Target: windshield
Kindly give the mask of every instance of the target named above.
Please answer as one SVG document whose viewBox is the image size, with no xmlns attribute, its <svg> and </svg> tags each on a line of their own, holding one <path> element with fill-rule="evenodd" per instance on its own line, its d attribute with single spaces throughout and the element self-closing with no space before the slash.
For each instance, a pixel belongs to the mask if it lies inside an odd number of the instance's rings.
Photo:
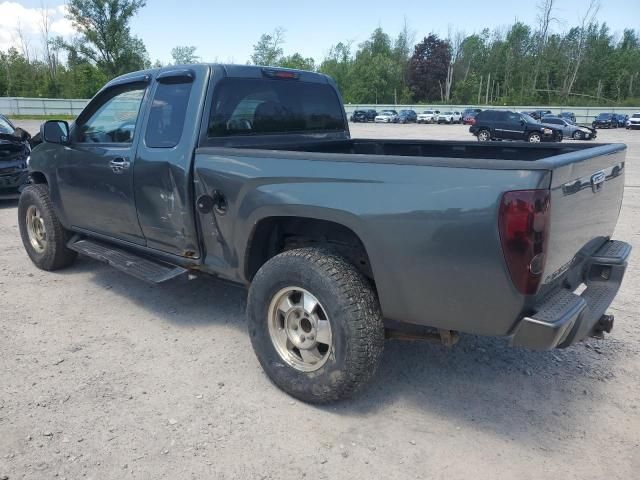
<svg viewBox="0 0 640 480">
<path fill-rule="evenodd" d="M 640 113 L 635 113 L 637 114 L 633 114 L 631 118 L 640 118 Z"/>
<path fill-rule="evenodd" d="M 299 132 L 341 131 L 346 129 L 342 112 L 342 106 L 334 89 L 328 84 L 267 79 L 227 78 L 219 82 L 215 89 L 208 129 L 209 137 Z"/>
<path fill-rule="evenodd" d="M 424 111 L 423 114 L 433 114 L 433 111 Z"/>
<path fill-rule="evenodd" d="M 0 133 L 3 134 L 10 134 L 10 135 L 14 133 L 14 129 L 10 123 L 5 118 L 0 116 Z"/>
<path fill-rule="evenodd" d="M 391 110 L 385 110 L 381 112 L 381 115 L 395 115 L 396 113 L 395 111 Z"/>
<path fill-rule="evenodd" d="M 521 115 L 524 120 L 528 123 L 540 123 L 528 114 L 524 113 L 523 113 Z"/>
<path fill-rule="evenodd" d="M 453 112 L 444 112 L 443 115 L 453 115 Z"/>
<path fill-rule="evenodd" d="M 595 118 L 602 119 L 608 119 L 612 117 L 612 114 L 608 113 L 601 113 Z"/>
</svg>

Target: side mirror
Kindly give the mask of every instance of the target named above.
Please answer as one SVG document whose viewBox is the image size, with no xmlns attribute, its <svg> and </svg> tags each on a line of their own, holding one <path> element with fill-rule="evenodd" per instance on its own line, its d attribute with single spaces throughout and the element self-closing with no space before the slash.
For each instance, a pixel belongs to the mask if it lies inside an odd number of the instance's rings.
<svg viewBox="0 0 640 480">
<path fill-rule="evenodd" d="M 41 125 L 41 137 L 43 141 L 49 143 L 66 144 L 69 140 L 69 127 L 68 122 L 59 120 L 49 120 Z"/>
<path fill-rule="evenodd" d="M 19 127 L 15 129 L 14 134 L 16 137 L 20 138 L 21 141 L 27 141 L 31 139 L 31 135 L 26 131 Z"/>
</svg>

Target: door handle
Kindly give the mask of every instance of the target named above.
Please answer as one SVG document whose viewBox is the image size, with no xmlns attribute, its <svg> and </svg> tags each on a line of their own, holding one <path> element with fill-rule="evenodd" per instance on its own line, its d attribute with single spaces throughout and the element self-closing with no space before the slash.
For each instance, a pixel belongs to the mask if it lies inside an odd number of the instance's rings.
<svg viewBox="0 0 640 480">
<path fill-rule="evenodd" d="M 109 162 L 109 165 L 113 172 L 119 174 L 126 170 L 130 167 L 130 162 L 122 157 L 118 157 L 113 159 Z"/>
</svg>

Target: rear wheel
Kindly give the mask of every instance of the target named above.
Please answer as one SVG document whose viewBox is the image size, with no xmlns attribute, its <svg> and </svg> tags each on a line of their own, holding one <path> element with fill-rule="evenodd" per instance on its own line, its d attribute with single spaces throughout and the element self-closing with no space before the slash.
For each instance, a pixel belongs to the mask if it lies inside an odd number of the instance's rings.
<svg viewBox="0 0 640 480">
<path fill-rule="evenodd" d="M 301 248 L 282 253 L 269 260 L 257 273 L 250 288 L 247 307 L 249 332 L 254 350 L 265 372 L 278 387 L 298 399 L 313 403 L 324 403 L 349 397 L 364 386 L 373 376 L 381 359 L 384 343 L 384 330 L 382 317 L 375 292 L 367 280 L 353 266 L 340 256 L 317 248 Z"/>
<path fill-rule="evenodd" d="M 491 138 L 490 133 L 488 130 L 484 129 L 479 131 L 477 137 L 479 142 L 485 142 L 490 141 Z"/>
<path fill-rule="evenodd" d="M 530 134 L 528 138 L 528 142 L 533 143 L 540 143 L 542 140 L 541 134 L 537 132 L 534 132 Z"/>
<path fill-rule="evenodd" d="M 18 220 L 21 237 L 25 250 L 35 265 L 39 268 L 49 271 L 60 269 L 72 264 L 77 257 L 77 253 L 66 247 L 72 233 L 63 228 L 54 211 L 47 186 L 42 184 L 28 185 L 20 196 L 18 208 Z"/>
</svg>

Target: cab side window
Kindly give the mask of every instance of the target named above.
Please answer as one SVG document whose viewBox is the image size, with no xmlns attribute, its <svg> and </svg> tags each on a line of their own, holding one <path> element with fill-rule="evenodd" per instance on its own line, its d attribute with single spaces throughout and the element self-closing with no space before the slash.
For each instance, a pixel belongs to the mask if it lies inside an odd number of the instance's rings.
<svg viewBox="0 0 640 480">
<path fill-rule="evenodd" d="M 145 137 L 146 146 L 152 148 L 171 148 L 176 146 L 180 141 L 183 131 L 187 109 L 192 87 L 192 82 L 187 83 L 159 83 L 155 92 L 150 111 Z"/>
<path fill-rule="evenodd" d="M 522 119 L 520 115 L 515 113 L 508 113 L 507 116 L 507 121 L 509 121 L 511 123 L 519 123 L 521 120 Z"/>
<path fill-rule="evenodd" d="M 99 97 L 94 107 L 79 119 L 74 134 L 74 140 L 78 143 L 132 143 L 142 101 L 147 84 L 134 83 L 112 88 Z"/>
</svg>

